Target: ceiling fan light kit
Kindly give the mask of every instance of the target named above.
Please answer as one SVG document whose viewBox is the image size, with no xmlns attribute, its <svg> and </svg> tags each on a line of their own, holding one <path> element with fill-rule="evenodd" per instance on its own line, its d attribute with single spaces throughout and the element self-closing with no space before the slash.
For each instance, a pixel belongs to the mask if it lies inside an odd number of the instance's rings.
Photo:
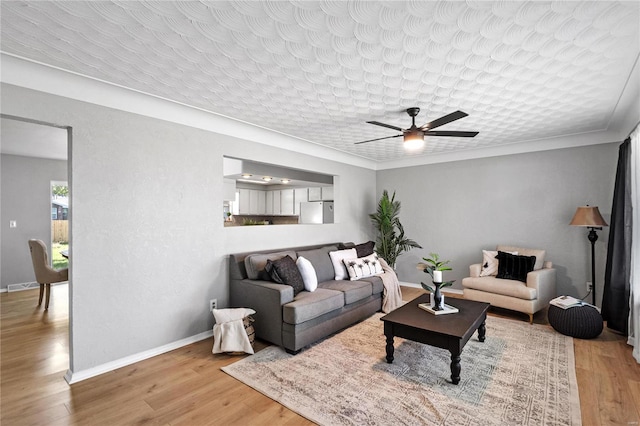
<svg viewBox="0 0 640 426">
<path fill-rule="evenodd" d="M 442 126 L 456 120 L 466 117 L 468 114 L 459 110 L 427 123 L 419 128 L 415 124 L 415 118 L 421 110 L 417 107 L 413 107 L 406 110 L 407 114 L 412 118 L 412 124 L 410 128 L 404 129 L 388 124 L 375 121 L 368 121 L 367 123 L 393 129 L 402 132 L 401 134 L 387 137 L 372 139 L 354 143 L 361 144 L 403 136 L 404 144 L 404 148 L 408 151 L 416 151 L 420 149 L 424 146 L 424 136 L 455 137 L 474 137 L 480 132 L 460 131 L 433 131 L 432 129 Z"/>
<path fill-rule="evenodd" d="M 415 151 L 421 149 L 425 145 L 424 140 L 424 132 L 419 130 L 414 131 L 410 131 L 404 134 L 404 148 L 409 151 Z"/>
</svg>

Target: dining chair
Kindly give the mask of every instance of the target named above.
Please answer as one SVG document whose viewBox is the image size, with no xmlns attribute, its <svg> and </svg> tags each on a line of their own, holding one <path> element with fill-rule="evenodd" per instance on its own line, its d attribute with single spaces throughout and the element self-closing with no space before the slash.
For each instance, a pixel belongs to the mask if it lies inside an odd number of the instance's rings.
<svg viewBox="0 0 640 426">
<path fill-rule="evenodd" d="M 35 239 L 29 239 L 29 246 L 36 280 L 40 286 L 38 306 L 42 305 L 43 294 L 46 290 L 45 310 L 47 310 L 49 306 L 50 294 L 50 287 L 52 283 L 68 281 L 68 268 L 58 270 L 54 269 L 50 266 L 46 247 L 43 241 Z"/>
</svg>

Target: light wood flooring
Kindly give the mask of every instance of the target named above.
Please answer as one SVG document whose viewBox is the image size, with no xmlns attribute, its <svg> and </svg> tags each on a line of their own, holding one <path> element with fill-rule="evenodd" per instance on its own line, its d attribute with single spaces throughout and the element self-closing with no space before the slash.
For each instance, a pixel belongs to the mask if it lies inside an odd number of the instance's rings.
<svg viewBox="0 0 640 426">
<path fill-rule="evenodd" d="M 62 379 L 68 367 L 68 290 L 66 285 L 52 286 L 52 298 L 49 311 L 36 307 L 38 290 L 0 294 L 0 424 L 5 425 L 207 425 L 307 425 L 312 423 L 222 372 L 219 367 L 238 361 L 243 356 L 211 355 L 212 342 L 208 339 L 70 386 Z M 640 367 L 631 356 L 631 348 L 625 343 L 626 339 L 606 330 L 595 340 L 574 340 L 576 368 L 580 394 L 583 424 L 587 426 L 610 425 L 638 425 L 640 421 Z M 490 314 L 527 322 L 526 315 L 495 309 Z M 423 291 L 403 286 L 404 299 L 411 300 Z M 546 313 L 539 313 L 533 322 L 545 323 Z M 257 342 L 257 350 L 264 348 L 265 344 Z"/>
</svg>

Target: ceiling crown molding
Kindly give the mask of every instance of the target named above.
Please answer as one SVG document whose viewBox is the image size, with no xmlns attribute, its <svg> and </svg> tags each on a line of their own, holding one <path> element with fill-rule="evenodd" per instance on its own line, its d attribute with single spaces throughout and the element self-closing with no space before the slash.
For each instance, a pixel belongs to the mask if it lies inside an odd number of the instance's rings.
<svg viewBox="0 0 640 426">
<path fill-rule="evenodd" d="M 1 67 L 0 80 L 4 83 L 137 114 L 226 135 L 304 154 L 374 170 L 377 166 L 374 161 L 343 152 L 308 141 L 218 114 L 138 91 L 33 61 L 0 51 L 0 61 Z"/>
<path fill-rule="evenodd" d="M 474 159 L 616 142 L 624 140 L 640 120 L 640 74 L 637 57 L 633 69 L 617 105 L 607 129 L 585 133 L 544 139 L 514 142 L 493 147 L 486 147 L 439 154 L 433 154 L 383 162 L 377 162 L 239 120 L 117 85 L 36 62 L 0 51 L 1 81 L 5 83 L 163 120 L 309 155 L 373 170 L 381 170 Z"/>
</svg>

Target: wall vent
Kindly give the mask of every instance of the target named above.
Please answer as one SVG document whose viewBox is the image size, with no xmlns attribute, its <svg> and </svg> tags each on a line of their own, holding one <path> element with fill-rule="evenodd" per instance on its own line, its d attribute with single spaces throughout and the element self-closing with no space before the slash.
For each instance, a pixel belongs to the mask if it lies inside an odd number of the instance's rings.
<svg viewBox="0 0 640 426">
<path fill-rule="evenodd" d="M 27 290 L 34 288 L 38 288 L 39 284 L 36 282 L 26 282 L 28 283 L 24 283 L 12 284 L 8 285 L 8 292 L 13 292 Z"/>
</svg>

